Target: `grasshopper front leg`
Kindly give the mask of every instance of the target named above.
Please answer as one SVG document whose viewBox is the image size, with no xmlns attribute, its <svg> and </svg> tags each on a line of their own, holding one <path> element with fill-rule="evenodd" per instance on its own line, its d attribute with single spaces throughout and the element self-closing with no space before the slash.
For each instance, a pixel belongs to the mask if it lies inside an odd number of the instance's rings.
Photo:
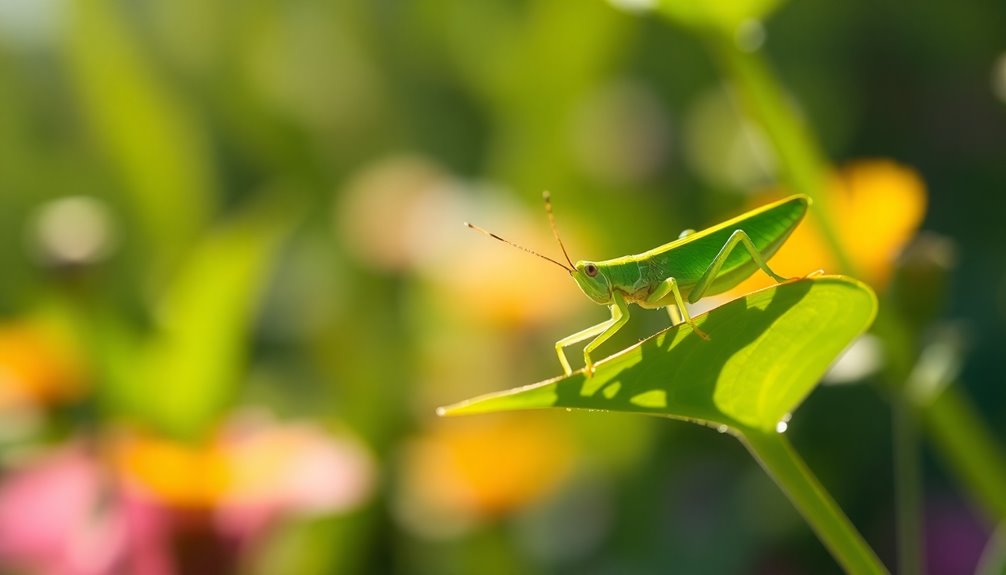
<svg viewBox="0 0 1006 575">
<path fill-rule="evenodd" d="M 593 337 L 595 338 L 584 348 L 584 358 L 588 377 L 593 374 L 593 363 L 590 357 L 590 353 L 615 333 L 628 321 L 629 315 L 628 307 L 622 295 L 616 291 L 613 295 L 614 304 L 610 305 L 611 318 L 601 323 L 583 330 L 560 340 L 554 345 L 560 362 L 566 375 L 570 375 L 572 370 L 563 350 L 566 347 Z"/>
</svg>

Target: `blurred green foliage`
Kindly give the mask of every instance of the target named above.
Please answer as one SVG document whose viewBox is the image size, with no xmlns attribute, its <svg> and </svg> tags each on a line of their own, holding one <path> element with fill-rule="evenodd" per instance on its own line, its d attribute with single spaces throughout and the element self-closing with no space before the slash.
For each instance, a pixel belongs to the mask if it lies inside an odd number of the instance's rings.
<svg viewBox="0 0 1006 575">
<path fill-rule="evenodd" d="M 908 369 L 938 327 L 954 321 L 966 342 L 956 378 L 996 437 L 1006 436 L 1001 343 L 1006 335 L 1005 195 L 1006 109 L 1003 101 L 1006 4 L 991 0 L 958 4 L 716 2 L 702 14 L 664 5 L 670 20 L 601 2 L 432 0 L 427 2 L 0 0 L 0 357 L 53 386 L 74 389 L 0 405 L 0 458 L 6 479 L 45 449 L 83 443 L 103 454 L 110 435 L 135 429 L 198 450 L 241 410 L 264 409 L 281 421 L 316 421 L 365 445 L 378 464 L 372 496 L 351 509 L 283 517 L 239 556 L 240 569 L 249 572 L 344 573 L 823 572 L 835 564 L 743 451 L 713 432 L 644 418 L 582 416 L 465 424 L 437 422 L 432 409 L 445 402 L 548 377 L 555 369 L 551 341 L 600 315 L 564 276 L 465 233 L 460 222 L 470 219 L 542 251 L 553 249 L 538 198 L 549 188 L 573 256 L 601 258 L 639 252 L 745 208 L 750 193 L 779 181 L 780 164 L 729 91 L 700 29 L 748 26 L 738 39 L 769 61 L 828 158 L 889 157 L 918 168 L 929 188 L 925 229 L 945 237 L 957 266 L 905 274 L 919 296 L 931 277 L 942 304 L 920 298 L 926 322 L 879 321 L 884 340 L 903 343 L 888 358 Z M 885 561 L 894 563 L 890 416 L 880 386 L 825 386 L 809 397 L 787 435 Z M 968 497 L 926 450 L 922 462 L 927 537 L 961 536 L 954 552 L 926 545 L 931 573 L 971 570 L 998 515 Z M 604 349 L 614 351 L 667 326 L 664 313 L 641 314 Z M 22 325 L 43 325 L 61 344 L 47 347 L 23 336 Z M 954 400 L 929 414 L 936 419 L 960 408 Z M 748 18 L 763 18 L 764 46 Z M 204 550 L 225 545 L 204 532 Z M 855 381 L 871 383 L 882 377 L 871 371 Z"/>
</svg>

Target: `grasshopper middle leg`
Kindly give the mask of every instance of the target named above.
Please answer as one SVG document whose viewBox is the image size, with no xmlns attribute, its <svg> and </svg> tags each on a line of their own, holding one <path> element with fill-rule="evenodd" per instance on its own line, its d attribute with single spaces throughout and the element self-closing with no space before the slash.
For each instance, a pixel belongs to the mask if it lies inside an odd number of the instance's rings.
<svg viewBox="0 0 1006 575">
<path fill-rule="evenodd" d="M 709 336 L 694 323 L 685 305 L 676 280 L 673 276 L 663 281 L 649 296 L 645 302 L 649 305 L 655 306 L 663 304 L 663 300 L 670 294 L 673 298 L 673 304 L 681 318 L 681 323 L 687 323 L 692 329 L 695 334 L 705 340 L 710 340 Z M 669 310 L 669 313 L 673 321 L 674 317 Z"/>
</svg>

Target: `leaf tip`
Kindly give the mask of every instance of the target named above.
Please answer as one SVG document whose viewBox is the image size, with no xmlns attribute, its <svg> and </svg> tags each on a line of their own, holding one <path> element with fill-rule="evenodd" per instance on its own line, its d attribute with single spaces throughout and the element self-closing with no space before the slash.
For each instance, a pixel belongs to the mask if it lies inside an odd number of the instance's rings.
<svg viewBox="0 0 1006 575">
<path fill-rule="evenodd" d="M 437 407 L 435 412 L 438 417 L 451 417 L 477 412 L 479 410 L 470 410 L 470 404 L 474 402 L 472 400 L 468 400 L 448 405 Z"/>
</svg>

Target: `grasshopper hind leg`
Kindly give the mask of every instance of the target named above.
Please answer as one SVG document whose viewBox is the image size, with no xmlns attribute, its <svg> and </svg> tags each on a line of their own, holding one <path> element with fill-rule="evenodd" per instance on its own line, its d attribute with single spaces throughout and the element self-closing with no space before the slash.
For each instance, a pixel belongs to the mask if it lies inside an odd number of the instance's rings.
<svg viewBox="0 0 1006 575">
<path fill-rule="evenodd" d="M 786 278 L 773 271 L 766 262 L 752 240 L 744 230 L 738 229 L 733 232 L 697 282 L 689 295 L 689 301 L 693 303 L 701 299 L 719 274 L 721 268 L 734 249 L 739 246 L 744 248 L 757 266 L 761 270 L 776 281 L 782 283 L 796 278 Z"/>
</svg>

